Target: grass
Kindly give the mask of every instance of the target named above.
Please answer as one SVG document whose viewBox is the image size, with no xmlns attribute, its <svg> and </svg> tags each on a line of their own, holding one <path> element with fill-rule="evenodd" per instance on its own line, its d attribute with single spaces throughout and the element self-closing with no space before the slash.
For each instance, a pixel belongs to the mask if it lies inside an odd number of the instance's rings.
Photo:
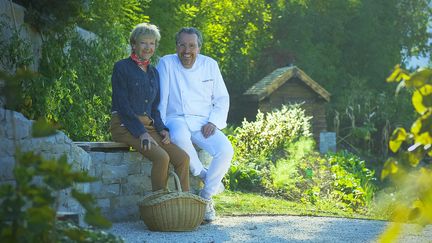
<svg viewBox="0 0 432 243">
<path fill-rule="evenodd" d="M 289 201 L 279 198 L 269 197 L 253 193 L 235 192 L 226 190 L 225 192 L 214 197 L 215 205 L 217 211 L 220 216 L 260 215 L 287 215 L 310 216 L 321 216 L 342 217 L 351 218 L 374 219 L 380 219 L 380 217 L 372 213 L 367 213 L 361 214 L 352 212 L 348 212 L 338 208 L 334 202 L 328 202 L 317 205 L 305 204 L 298 202 Z"/>
</svg>

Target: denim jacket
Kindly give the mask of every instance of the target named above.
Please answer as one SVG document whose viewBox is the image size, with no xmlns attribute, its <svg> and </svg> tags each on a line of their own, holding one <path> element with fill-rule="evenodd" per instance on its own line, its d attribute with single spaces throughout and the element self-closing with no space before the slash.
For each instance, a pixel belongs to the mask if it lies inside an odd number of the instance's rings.
<svg viewBox="0 0 432 243">
<path fill-rule="evenodd" d="M 153 66 L 149 65 L 146 73 L 140 69 L 138 65 L 129 57 L 115 63 L 111 79 L 112 83 L 112 107 L 111 111 L 117 113 L 119 116 L 121 121 L 132 135 L 137 138 L 142 134 L 146 132 L 144 125 L 139 120 L 137 116 L 146 115 L 153 119 L 155 128 L 159 132 L 166 128 L 161 119 L 158 107 L 160 98 L 159 89 L 159 75 L 157 70 Z"/>
</svg>

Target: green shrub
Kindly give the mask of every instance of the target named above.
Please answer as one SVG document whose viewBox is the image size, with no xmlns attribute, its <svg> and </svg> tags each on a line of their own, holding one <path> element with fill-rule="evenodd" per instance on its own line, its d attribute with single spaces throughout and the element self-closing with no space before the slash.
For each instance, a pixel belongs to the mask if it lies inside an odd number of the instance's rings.
<svg viewBox="0 0 432 243">
<path fill-rule="evenodd" d="M 302 158 L 314 151 L 315 145 L 315 141 L 311 138 L 300 137 L 297 141 L 287 144 L 285 149 L 286 157 L 277 160 L 274 166 L 271 167 L 271 176 L 274 188 L 278 191 L 290 191 L 292 194 L 294 191 L 299 192 L 296 186 L 296 182 L 302 178 L 298 170 L 299 164 Z"/>
<path fill-rule="evenodd" d="M 288 143 L 299 137 L 307 137 L 312 135 L 310 121 L 311 117 L 306 116 L 304 111 L 299 104 L 295 105 L 284 106 L 280 109 L 276 109 L 271 112 L 265 114 L 259 111 L 256 117 L 256 120 L 252 122 L 243 121 L 241 126 L 235 129 L 235 133 L 232 137 L 232 141 L 236 149 L 234 154 L 238 157 L 249 158 L 264 156 L 271 159 L 274 151 L 282 149 L 286 143 Z"/>
<path fill-rule="evenodd" d="M 374 172 L 365 167 L 365 162 L 355 155 L 344 151 L 343 152 L 328 154 L 323 158 L 317 154 L 313 154 L 303 159 L 300 165 L 300 171 L 304 171 L 303 176 L 303 180 L 300 184 L 306 192 L 306 196 L 301 200 L 313 203 L 320 203 L 319 200 L 324 201 L 335 201 L 340 208 L 348 210 L 353 210 L 357 211 L 366 208 L 372 201 L 376 188 L 374 184 L 376 180 L 374 176 Z M 307 170 L 311 170 L 308 175 Z"/>
<path fill-rule="evenodd" d="M 228 172 L 227 179 L 229 183 L 229 188 L 238 190 L 252 188 L 259 190 L 265 188 L 272 188 L 271 181 L 270 171 L 276 161 L 281 158 L 285 158 L 285 146 L 299 137 L 306 136 L 311 136 L 309 120 L 312 118 L 306 116 L 304 111 L 299 104 L 294 105 L 284 106 L 282 108 L 265 114 L 260 112 L 256 115 L 256 120 L 252 122 L 243 121 L 242 126 L 232 129 L 227 129 L 230 140 L 235 150 L 233 165 Z"/>
<path fill-rule="evenodd" d="M 273 196 L 281 196 L 289 200 L 317 205 L 330 204 L 347 211 L 358 211 L 364 209 L 372 200 L 375 191 L 374 180 L 374 172 L 365 167 L 365 162 L 358 157 L 347 152 L 332 153 L 325 156 L 320 155 L 315 149 L 315 142 L 311 136 L 309 119 L 299 105 L 290 105 L 266 114 L 258 113 L 255 122 L 244 121 L 241 127 L 235 129 L 231 128 L 226 130 L 235 149 L 235 158 L 225 180 L 231 190 L 260 191 Z"/>
</svg>

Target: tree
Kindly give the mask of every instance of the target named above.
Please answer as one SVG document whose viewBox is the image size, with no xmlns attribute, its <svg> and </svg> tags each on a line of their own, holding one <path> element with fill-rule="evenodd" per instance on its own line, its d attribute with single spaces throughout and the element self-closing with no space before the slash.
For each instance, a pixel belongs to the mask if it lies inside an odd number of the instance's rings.
<svg viewBox="0 0 432 243">
<path fill-rule="evenodd" d="M 412 125 L 409 133 L 402 127 L 395 129 L 389 143 L 389 147 L 396 156 L 390 158 L 385 162 L 381 177 L 383 180 L 390 179 L 396 189 L 394 195 L 393 201 L 397 202 L 392 218 L 396 223 L 389 226 L 380 239 L 383 242 L 393 242 L 401 232 L 401 222 L 414 222 L 422 226 L 432 223 L 432 165 L 430 164 L 432 156 L 432 69 L 428 68 L 424 69 L 420 69 L 411 74 L 397 66 L 387 80 L 389 82 L 400 82 L 398 87 L 406 87 L 414 90 L 412 97 L 412 104 L 417 114 L 417 118 Z"/>
</svg>

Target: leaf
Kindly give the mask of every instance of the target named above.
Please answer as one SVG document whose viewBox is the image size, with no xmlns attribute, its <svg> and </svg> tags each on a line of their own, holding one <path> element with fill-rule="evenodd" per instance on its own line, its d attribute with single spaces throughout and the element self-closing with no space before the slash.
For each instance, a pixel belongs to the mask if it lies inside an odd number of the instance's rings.
<svg viewBox="0 0 432 243">
<path fill-rule="evenodd" d="M 7 107 L 13 110 L 17 110 L 18 107 L 24 103 L 22 94 L 23 92 L 22 84 L 23 80 L 25 80 L 37 77 L 38 74 L 26 69 L 19 68 L 14 75 L 10 75 L 0 70 L 0 80 L 5 80 L 5 85 L 0 90 L 0 96 L 5 96 L 7 103 Z"/>
<path fill-rule="evenodd" d="M 420 88 L 415 91 L 414 92 L 412 96 L 412 102 L 415 109 L 419 114 L 422 114 L 429 109 L 432 108 L 432 85 L 424 85 L 424 86 Z"/>
<path fill-rule="evenodd" d="M 408 161 L 409 163 L 412 167 L 416 167 L 418 165 L 422 158 L 422 154 L 420 150 L 414 150 L 416 151 L 411 151 L 413 152 L 408 153 Z"/>
<path fill-rule="evenodd" d="M 432 109 L 429 109 L 429 110 L 416 120 L 412 125 L 411 130 L 412 135 L 413 133 L 415 143 L 421 143 L 419 144 L 425 145 L 432 144 Z"/>
<path fill-rule="evenodd" d="M 49 227 L 49 223 L 52 222 L 55 217 L 55 213 L 54 209 L 46 205 L 47 206 L 39 207 L 33 207 L 28 209 L 29 217 L 29 223 L 35 225 L 40 226 L 43 228 L 47 228 Z"/>
<path fill-rule="evenodd" d="M 385 163 L 383 167 L 383 169 L 381 173 L 381 180 L 384 180 L 387 176 L 392 175 L 397 173 L 399 169 L 398 162 L 393 158 L 389 158 Z"/>
<path fill-rule="evenodd" d="M 385 243 L 391 243 L 396 241 L 397 240 L 402 228 L 400 223 L 390 223 L 386 230 L 380 236 L 378 240 L 378 242 Z"/>
<path fill-rule="evenodd" d="M 396 153 L 399 149 L 402 143 L 402 142 L 406 140 L 407 136 L 406 130 L 403 128 L 397 128 L 393 133 L 390 139 L 389 144 L 389 148 L 390 148 L 392 152 Z"/>
<path fill-rule="evenodd" d="M 48 122 L 45 119 L 41 118 L 32 124 L 32 136 L 35 137 L 44 137 L 52 135 L 56 133 L 56 128 L 54 127 Z"/>
<path fill-rule="evenodd" d="M 94 208 L 93 210 L 89 211 L 87 211 L 84 218 L 87 223 L 93 226 L 96 226 L 104 228 L 110 228 L 112 225 L 112 223 L 104 217 L 102 215 L 99 208 Z"/>
<path fill-rule="evenodd" d="M 396 65 L 393 72 L 392 73 L 386 80 L 388 82 L 399 82 L 403 80 L 409 80 L 410 76 L 409 77 L 408 72 L 401 68 L 400 69 L 400 65 Z"/>
<path fill-rule="evenodd" d="M 412 74 L 411 75 L 410 77 L 406 82 L 407 87 L 413 87 L 418 88 L 427 84 L 432 84 L 432 69 L 427 68 L 425 69 L 418 69 L 420 70 Z"/>
</svg>

